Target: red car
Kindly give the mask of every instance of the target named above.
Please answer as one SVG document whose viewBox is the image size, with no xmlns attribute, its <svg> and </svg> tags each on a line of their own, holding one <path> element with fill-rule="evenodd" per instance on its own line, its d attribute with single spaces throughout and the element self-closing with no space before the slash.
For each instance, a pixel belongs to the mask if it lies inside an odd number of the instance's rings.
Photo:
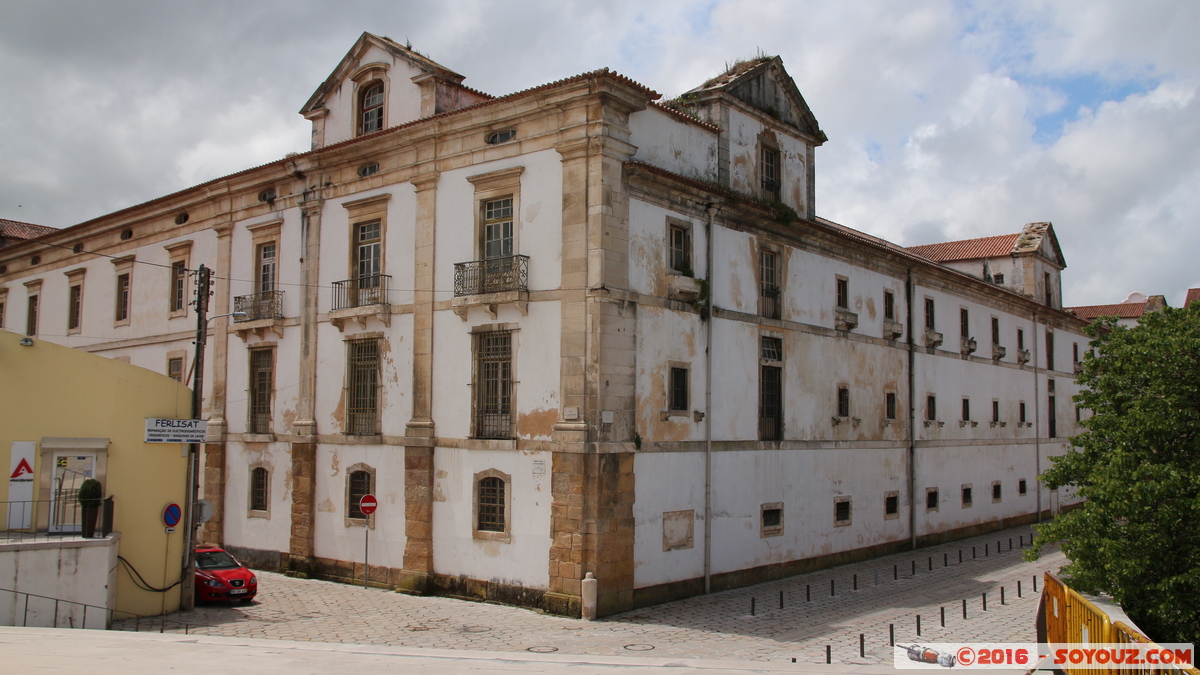
<svg viewBox="0 0 1200 675">
<path fill-rule="evenodd" d="M 195 550 L 195 576 L 196 598 L 203 601 L 234 600 L 248 602 L 257 595 L 257 577 L 248 569 L 224 550 L 214 547 L 202 547 Z"/>
</svg>

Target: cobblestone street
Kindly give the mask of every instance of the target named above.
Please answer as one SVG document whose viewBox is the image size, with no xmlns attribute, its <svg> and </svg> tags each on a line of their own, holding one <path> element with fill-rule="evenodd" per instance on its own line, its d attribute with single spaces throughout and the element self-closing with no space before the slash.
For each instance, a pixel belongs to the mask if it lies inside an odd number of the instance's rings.
<svg viewBox="0 0 1200 675">
<path fill-rule="evenodd" d="M 114 629 L 289 640 L 432 648 L 611 656 L 748 660 L 752 661 L 824 663 L 827 644 L 834 663 L 890 665 L 889 625 L 894 626 L 896 644 L 940 642 L 1035 642 L 1035 617 L 1042 572 L 1056 571 L 1066 560 L 1057 549 L 1050 550 L 1036 563 L 1024 562 L 1017 541 L 1031 542 L 1031 529 L 1023 527 L 748 587 L 646 608 L 590 622 L 551 616 L 525 609 L 440 597 L 415 597 L 388 591 L 260 572 L 260 593 L 253 605 L 206 605 L 164 618 L 115 622 Z M 865 656 L 859 656 L 859 634 L 864 634 Z"/>
</svg>

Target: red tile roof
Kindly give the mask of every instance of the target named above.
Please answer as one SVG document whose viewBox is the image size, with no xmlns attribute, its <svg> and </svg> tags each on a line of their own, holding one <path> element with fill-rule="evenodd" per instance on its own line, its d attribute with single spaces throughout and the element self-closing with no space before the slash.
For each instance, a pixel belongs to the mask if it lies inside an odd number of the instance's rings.
<svg viewBox="0 0 1200 675">
<path fill-rule="evenodd" d="M 1008 256 L 1013 253 L 1020 234 L 1007 234 L 980 238 L 908 247 L 908 251 L 937 262 L 944 262 L 962 260 L 970 260 Z"/>
<path fill-rule="evenodd" d="M 1192 288 L 1188 290 L 1184 305 L 1185 308 L 1189 306 L 1194 302 L 1200 302 L 1200 288 Z"/>
<path fill-rule="evenodd" d="M 48 233 L 56 231 L 56 228 L 27 223 L 5 219 L 0 219 L 0 233 L 6 238 L 23 240 L 34 239 Z"/>
<path fill-rule="evenodd" d="M 1063 308 L 1068 312 L 1072 313 L 1080 318 L 1090 320 L 1105 316 L 1114 316 L 1118 318 L 1140 318 L 1145 312 L 1146 302 L 1128 302 L 1115 304 L 1071 307 Z"/>
</svg>

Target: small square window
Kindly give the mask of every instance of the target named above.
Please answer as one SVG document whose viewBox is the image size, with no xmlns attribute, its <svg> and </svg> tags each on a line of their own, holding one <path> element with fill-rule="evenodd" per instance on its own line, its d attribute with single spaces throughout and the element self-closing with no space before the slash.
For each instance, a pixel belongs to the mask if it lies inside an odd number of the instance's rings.
<svg viewBox="0 0 1200 675">
<path fill-rule="evenodd" d="M 1023 496 L 1027 494 L 1027 483 L 1026 479 L 1019 479 L 1018 484 L 1018 494 Z"/>
<path fill-rule="evenodd" d="M 962 507 L 965 508 L 971 507 L 973 502 L 973 489 L 971 484 L 964 484 L 961 489 L 961 499 Z"/>
<path fill-rule="evenodd" d="M 939 507 L 939 492 L 938 488 L 926 488 L 926 511 L 936 511 Z"/>
<path fill-rule="evenodd" d="M 764 537 L 780 536 L 783 532 L 784 523 L 783 514 L 783 503 L 780 502 L 762 504 L 760 508 L 760 537 Z"/>
<path fill-rule="evenodd" d="M 893 491 L 885 494 L 885 519 L 893 519 L 898 518 L 899 512 L 899 497 L 898 492 Z"/>
<path fill-rule="evenodd" d="M 1001 502 L 1002 498 L 1002 486 L 1000 481 L 994 481 L 992 485 L 992 501 L 995 503 Z"/>
<path fill-rule="evenodd" d="M 1005 279 L 1004 274 L 994 274 L 993 279 L 994 283 L 998 285 L 1002 285 Z"/>
<path fill-rule="evenodd" d="M 846 526 L 851 524 L 851 516 L 852 510 L 850 497 L 838 497 L 835 501 L 835 526 Z"/>
</svg>

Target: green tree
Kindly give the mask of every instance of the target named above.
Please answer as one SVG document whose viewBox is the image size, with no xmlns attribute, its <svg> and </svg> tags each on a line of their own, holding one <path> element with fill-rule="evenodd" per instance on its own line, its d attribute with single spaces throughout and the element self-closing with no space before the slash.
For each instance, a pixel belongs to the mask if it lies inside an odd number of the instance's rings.
<svg viewBox="0 0 1200 675">
<path fill-rule="evenodd" d="M 1087 354 L 1078 380 L 1084 389 L 1074 401 L 1094 414 L 1081 423 L 1085 431 L 1071 439 L 1073 447 L 1040 477 L 1049 487 L 1076 486 L 1084 505 L 1037 527 L 1037 538 L 1026 558 L 1036 560 L 1040 547 L 1058 542 L 1070 562 L 1062 570 L 1077 591 L 1109 594 L 1151 638 L 1161 642 L 1195 642 L 1200 636 L 1200 304 L 1187 310 L 1170 308 L 1145 315 L 1137 327 L 1118 326 L 1114 318 L 1098 321 L 1087 328 L 1095 354 Z"/>
</svg>

